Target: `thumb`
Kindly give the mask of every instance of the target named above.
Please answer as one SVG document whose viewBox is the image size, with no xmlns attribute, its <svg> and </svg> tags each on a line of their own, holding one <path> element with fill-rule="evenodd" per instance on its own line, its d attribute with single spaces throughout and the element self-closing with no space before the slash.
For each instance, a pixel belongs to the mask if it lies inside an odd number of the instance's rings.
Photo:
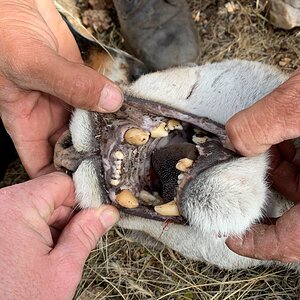
<svg viewBox="0 0 300 300">
<path fill-rule="evenodd" d="M 112 206 L 107 205 L 103 205 L 97 209 L 87 209 L 81 211 L 73 217 L 68 225 L 64 229 L 59 239 L 57 244 L 51 253 L 51 256 L 55 262 L 59 261 L 62 268 L 67 267 L 72 268 L 71 272 L 80 272 L 81 273 L 85 262 L 92 249 L 96 247 L 98 239 L 104 235 L 119 219 L 119 214 L 117 209 Z"/>
<path fill-rule="evenodd" d="M 234 115 L 226 124 L 226 130 L 230 141 L 233 145 L 235 149 L 243 155 L 248 156 L 254 156 L 266 151 L 273 145 L 289 139 L 295 138 L 300 136 L 300 69 L 287 81 L 252 106 Z"/>
<path fill-rule="evenodd" d="M 237 236 L 230 237 L 226 240 L 226 244 L 230 250 L 240 255 L 257 259 L 274 260 L 281 260 L 282 257 L 280 251 L 279 242 L 276 235 L 275 226 L 271 225 L 259 224 L 260 225 L 255 225 L 242 237 L 235 237 Z"/>
<path fill-rule="evenodd" d="M 110 112 L 119 109 L 123 101 L 123 96 L 119 87 L 107 78 L 101 75 L 91 68 L 79 63 L 72 62 L 59 55 L 49 47 L 44 47 L 35 53 L 35 59 L 28 60 L 22 64 L 22 69 L 14 73 L 18 83 L 23 88 L 31 90 L 38 90 L 53 95 L 74 107 L 101 112 Z"/>
</svg>

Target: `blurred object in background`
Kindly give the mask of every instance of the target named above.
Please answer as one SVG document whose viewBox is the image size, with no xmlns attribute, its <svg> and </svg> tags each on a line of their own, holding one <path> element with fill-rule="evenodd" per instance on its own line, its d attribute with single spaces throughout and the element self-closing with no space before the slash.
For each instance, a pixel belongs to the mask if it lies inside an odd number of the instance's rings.
<svg viewBox="0 0 300 300">
<path fill-rule="evenodd" d="M 295 27 L 300 26 L 300 0 L 269 0 L 268 3 L 268 10 L 270 22 L 275 26 L 280 28 L 287 29 L 291 29 Z"/>
</svg>

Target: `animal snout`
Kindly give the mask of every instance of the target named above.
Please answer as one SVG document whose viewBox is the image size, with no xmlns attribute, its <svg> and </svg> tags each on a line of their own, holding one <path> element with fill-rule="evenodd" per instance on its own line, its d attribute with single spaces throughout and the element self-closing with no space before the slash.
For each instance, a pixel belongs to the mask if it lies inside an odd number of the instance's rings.
<svg viewBox="0 0 300 300">
<path fill-rule="evenodd" d="M 147 68 L 144 63 L 143 63 L 139 60 L 129 56 L 128 61 L 129 68 L 128 73 L 128 80 L 131 82 L 136 80 L 143 75 L 147 73 L 148 73 L 149 70 Z"/>
</svg>

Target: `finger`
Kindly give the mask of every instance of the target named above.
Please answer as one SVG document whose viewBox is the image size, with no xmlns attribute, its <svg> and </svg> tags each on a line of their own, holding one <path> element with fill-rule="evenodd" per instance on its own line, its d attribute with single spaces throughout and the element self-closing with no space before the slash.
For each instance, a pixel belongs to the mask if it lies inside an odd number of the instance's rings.
<svg viewBox="0 0 300 300">
<path fill-rule="evenodd" d="M 22 88 L 41 91 L 57 97 L 72 106 L 100 112 L 110 112 L 119 109 L 123 101 L 123 96 L 120 88 L 111 81 L 90 68 L 78 63 L 71 62 L 59 55 L 52 49 L 44 47 L 35 52 L 35 59 L 24 62 L 15 70 L 11 70 L 12 80 L 18 84 Z"/>
<path fill-rule="evenodd" d="M 226 240 L 226 244 L 231 250 L 240 255 L 257 259 L 274 260 L 284 262 L 286 263 L 299 261 L 300 257 L 299 244 L 300 232 L 299 234 L 300 222 L 299 218 L 300 212 L 300 205 L 295 205 L 281 216 L 281 217 L 277 219 L 275 225 L 268 225 L 264 224 L 254 225 L 242 238 L 238 237 L 231 237 Z"/>
<path fill-rule="evenodd" d="M 272 145 L 279 143 L 285 140 L 295 138 L 300 136 L 300 71 L 297 71 L 291 78 L 276 89 L 271 93 L 263 98 L 252 106 L 234 115 L 226 124 L 226 128 L 229 138 L 235 149 L 243 155 L 250 156 L 256 155 L 265 151 Z"/>
<path fill-rule="evenodd" d="M 48 220 L 47 224 L 52 227 L 57 229 L 61 231 L 69 222 L 72 217 L 75 213 L 75 212 L 74 208 L 69 207 L 65 206 L 62 205 L 55 209 L 52 214 Z"/>
<path fill-rule="evenodd" d="M 94 249 L 99 238 L 105 234 L 117 221 L 119 218 L 119 214 L 116 208 L 107 205 L 103 205 L 98 209 L 89 209 L 81 211 L 73 217 L 69 224 L 65 228 L 60 237 L 56 246 L 52 251 L 50 255 L 56 262 L 59 261 L 62 268 L 65 268 L 66 264 L 69 268 L 71 265 L 74 272 L 82 270 L 84 263 L 92 249 Z"/>
<path fill-rule="evenodd" d="M 300 203 L 300 175 L 299 170 L 296 166 L 291 163 L 287 161 L 282 161 L 275 169 L 271 171 L 270 178 L 272 183 L 272 187 L 280 193 L 295 203 Z"/>
<path fill-rule="evenodd" d="M 280 251 L 279 242 L 275 230 L 275 225 L 268 225 L 262 224 L 253 226 L 251 230 L 246 233 L 244 237 L 230 237 L 226 240 L 226 244 L 230 250 L 240 255 L 257 259 L 270 260 L 282 260 L 282 255 Z"/>
<path fill-rule="evenodd" d="M 40 216 L 47 222 L 48 222 L 55 209 L 61 206 L 73 207 L 75 204 L 76 206 L 74 187 L 73 183 L 70 177 L 62 173 L 56 172 L 20 184 L 7 188 L 12 190 L 15 195 L 14 199 L 22 199 L 26 202 L 30 201 L 30 206 L 37 210 Z M 14 200 L 17 202 L 14 204 L 19 206 L 18 201 L 20 200 Z M 24 197 L 24 195 L 28 195 L 28 197 Z"/>
</svg>

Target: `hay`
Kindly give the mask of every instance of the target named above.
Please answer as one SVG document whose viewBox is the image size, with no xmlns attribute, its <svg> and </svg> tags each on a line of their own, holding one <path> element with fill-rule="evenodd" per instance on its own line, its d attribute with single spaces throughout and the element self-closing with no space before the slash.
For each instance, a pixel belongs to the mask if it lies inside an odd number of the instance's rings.
<svg viewBox="0 0 300 300">
<path fill-rule="evenodd" d="M 240 271 L 226 271 L 200 263 L 194 262 L 184 258 L 177 253 L 169 249 L 153 250 L 127 240 L 120 229 L 113 229 L 103 240 L 99 247 L 92 252 L 85 266 L 83 277 L 75 295 L 75 299 L 85 300 L 96 299 L 174 299 L 182 300 L 195 299 L 207 300 L 246 299 L 264 300 L 271 299 L 294 300 L 299 299 L 300 289 L 299 275 L 292 271 L 282 268 L 257 268 Z M 188 0 L 200 37 L 201 54 L 198 63 L 215 62 L 225 59 L 240 58 L 259 61 L 277 66 L 288 73 L 294 70 L 300 65 L 300 30 L 296 29 L 288 31 L 277 29 L 268 23 L 263 4 L 259 1 Z M 106 43 L 115 47 L 124 48 L 124 41 L 120 32 L 115 12 L 110 8 L 109 12 L 113 23 L 107 31 L 100 33 L 95 32 L 96 36 Z M 17 163 L 11 167 L 5 179 L 0 186 L 8 185 L 26 180 L 26 175 Z M 78 0 L 82 12 L 92 7 L 84 0 Z"/>
</svg>

